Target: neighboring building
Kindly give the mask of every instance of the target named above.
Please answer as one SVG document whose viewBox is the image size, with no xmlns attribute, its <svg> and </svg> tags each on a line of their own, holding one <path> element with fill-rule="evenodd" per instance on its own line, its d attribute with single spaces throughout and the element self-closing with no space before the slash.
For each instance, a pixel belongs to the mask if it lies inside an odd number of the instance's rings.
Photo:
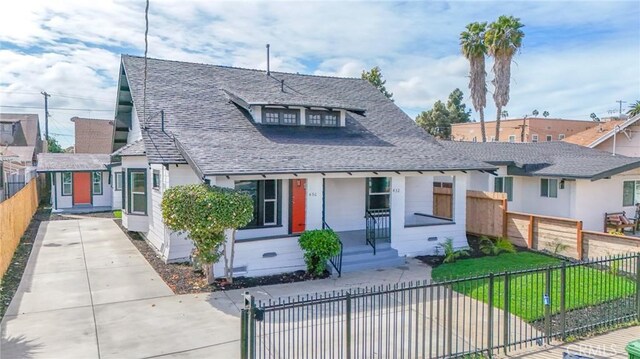
<svg viewBox="0 0 640 359">
<path fill-rule="evenodd" d="M 27 183 L 35 174 L 35 166 L 37 158 L 37 154 L 43 152 L 43 142 L 40 134 L 39 119 L 37 114 L 22 114 L 0 113 L 0 201 L 13 195 Z"/>
<path fill-rule="evenodd" d="M 257 276 L 305 269 L 303 254 L 298 245 L 297 236 L 305 230 L 330 227 L 338 233 L 344 245 L 343 271 L 402 264 L 402 257 L 433 253 L 450 237 L 456 247 L 466 247 L 466 194 L 468 174 L 474 170 L 491 171 L 495 166 L 462 157 L 448 150 L 423 131 L 391 101 L 365 80 L 273 72 L 153 59 L 149 59 L 146 92 L 147 109 L 143 111 L 144 58 L 123 55 L 119 78 L 114 147 L 114 171 L 124 173 L 122 225 L 129 230 L 140 232 L 166 262 L 189 260 L 193 245 L 185 236 L 171 231 L 163 224 L 161 209 L 162 193 L 171 186 L 202 183 L 245 190 L 253 195 L 255 212 L 252 222 L 236 234 L 235 275 Z M 440 218 L 433 215 L 433 180 L 446 175 L 453 184 L 453 219 Z M 121 147 L 116 141 L 127 137 L 127 146 Z M 220 263 L 215 266 L 215 274 L 222 274 Z"/>
<path fill-rule="evenodd" d="M 506 192 L 508 197 L 508 207 L 511 211 L 578 219 L 582 221 L 585 230 L 603 231 L 605 213 L 625 211 L 630 218 L 635 216 L 635 204 L 640 202 L 640 159 L 621 156 L 613 156 L 609 153 L 562 142 L 521 144 L 501 143 L 473 143 L 448 141 L 442 143 L 446 148 L 456 151 L 464 156 L 483 160 L 498 167 L 497 176 L 486 173 L 471 172 L 468 186 L 471 190 Z"/>
<path fill-rule="evenodd" d="M 620 155 L 635 157 L 640 157 L 640 115 L 624 120 L 612 120 L 604 122 L 596 122 L 596 126 L 587 130 L 566 138 L 564 141 L 566 142 L 597 149 Z"/>
<path fill-rule="evenodd" d="M 113 147 L 114 121 L 110 120 L 73 117 L 71 120 L 75 125 L 75 144 L 74 149 L 75 153 L 109 154 L 113 152 Z"/>
<path fill-rule="evenodd" d="M 575 134 L 596 126 L 598 122 L 563 119 L 540 118 L 529 117 L 525 119 L 509 119 L 501 120 L 500 125 L 500 142 L 542 142 L 559 141 Z M 480 122 L 465 123 L 453 124 L 452 129 L 451 139 L 455 141 L 478 142 L 482 142 Z M 486 136 L 487 142 L 493 142 L 495 139 L 495 121 L 485 122 Z"/>
<path fill-rule="evenodd" d="M 82 212 L 108 211 L 112 209 L 112 192 L 110 176 L 110 154 L 78 154 L 56 153 L 46 153 L 38 155 L 38 173 L 51 173 L 51 202 L 53 212 L 67 211 Z"/>
</svg>

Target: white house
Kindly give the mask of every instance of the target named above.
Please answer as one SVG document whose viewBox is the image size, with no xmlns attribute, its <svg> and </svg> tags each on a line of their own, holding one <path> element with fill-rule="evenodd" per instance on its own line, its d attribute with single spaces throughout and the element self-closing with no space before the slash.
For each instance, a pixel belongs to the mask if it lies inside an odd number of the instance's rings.
<svg viewBox="0 0 640 359">
<path fill-rule="evenodd" d="M 90 212 L 111 210 L 113 206 L 112 199 L 111 177 L 109 169 L 110 161 L 110 154 L 81 154 L 59 153 L 40 153 L 38 157 L 38 163 L 37 172 L 42 173 L 49 173 L 51 182 L 51 203 L 53 212 Z"/>
<path fill-rule="evenodd" d="M 636 203 L 640 202 L 640 159 L 622 156 L 563 142 L 521 143 L 493 143 L 441 142 L 444 146 L 465 156 L 483 160 L 498 167 L 496 174 L 470 172 L 468 188 L 472 190 L 506 192 L 508 197 L 508 207 L 511 211 L 578 219 L 582 221 L 584 230 L 604 231 L 605 213 L 625 211 L 630 219 L 636 215 Z"/>
<path fill-rule="evenodd" d="M 245 190 L 254 197 L 254 217 L 249 226 L 237 232 L 235 275 L 256 276 L 304 269 L 303 255 L 297 244 L 298 235 L 305 230 L 330 227 L 339 234 L 343 245 L 342 270 L 403 264 L 402 257 L 431 253 L 449 237 L 457 247 L 466 246 L 465 221 L 465 196 L 469 172 L 495 170 L 495 166 L 455 155 L 424 132 L 392 102 L 367 82 L 360 79 L 302 75 L 152 59 L 148 59 L 146 105 L 143 110 L 144 58 L 123 55 L 120 74 L 114 139 L 127 139 L 127 144 L 113 154 L 121 162 L 114 169 L 124 174 L 123 224 L 128 230 L 141 232 L 166 262 L 188 260 L 192 249 L 190 240 L 167 229 L 163 222 L 160 207 L 163 193 L 167 188 L 178 185 L 200 183 Z M 435 176 L 447 176 L 454 185 L 454 218 L 440 218 L 433 215 L 433 181 Z M 222 273 L 218 264 L 214 273 Z"/>
<path fill-rule="evenodd" d="M 576 144 L 620 155 L 632 157 L 640 157 L 640 114 L 627 119 L 619 120 L 610 120 L 598 124 L 597 126 L 568 137 L 564 141 L 570 143 Z"/>
</svg>

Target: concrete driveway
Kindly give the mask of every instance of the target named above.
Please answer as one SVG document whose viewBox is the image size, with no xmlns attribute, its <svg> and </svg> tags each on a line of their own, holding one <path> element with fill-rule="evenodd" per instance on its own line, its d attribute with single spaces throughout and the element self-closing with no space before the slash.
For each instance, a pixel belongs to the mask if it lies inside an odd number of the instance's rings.
<svg viewBox="0 0 640 359">
<path fill-rule="evenodd" d="M 87 219 L 46 222 L 42 223 L 26 270 L 18 290 L 2 322 L 1 358 L 145 358 L 153 357 L 174 358 L 192 358 L 207 357 L 234 358 L 239 356 L 239 318 L 212 307 L 210 295 L 175 295 L 111 219 Z"/>
</svg>

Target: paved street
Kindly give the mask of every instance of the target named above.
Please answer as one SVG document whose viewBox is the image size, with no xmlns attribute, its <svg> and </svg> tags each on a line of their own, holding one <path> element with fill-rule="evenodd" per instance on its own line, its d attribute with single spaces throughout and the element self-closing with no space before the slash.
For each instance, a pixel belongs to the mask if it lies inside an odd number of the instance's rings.
<svg viewBox="0 0 640 359">
<path fill-rule="evenodd" d="M 171 358 L 210 357 L 233 358 L 239 356 L 239 320 L 212 307 L 208 300 L 208 295 L 175 295 L 111 219 L 83 219 L 45 222 L 41 226 L 26 271 L 19 288 L 2 322 L 2 335 L 1 358 L 133 358 L 156 357 Z"/>
</svg>

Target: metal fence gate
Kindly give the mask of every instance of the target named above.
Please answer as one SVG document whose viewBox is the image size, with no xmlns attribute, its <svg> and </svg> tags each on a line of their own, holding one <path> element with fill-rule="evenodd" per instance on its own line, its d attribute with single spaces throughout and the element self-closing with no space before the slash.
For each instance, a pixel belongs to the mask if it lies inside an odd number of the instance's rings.
<svg viewBox="0 0 640 359">
<path fill-rule="evenodd" d="M 547 343 L 553 338 L 561 339 L 598 328 L 640 319 L 640 253 L 535 269 L 436 282 L 420 282 L 310 295 L 282 300 L 256 303 L 251 295 L 245 294 L 245 306 L 241 314 L 241 358 L 443 358 L 470 355 L 490 357 L 495 354 Z"/>
</svg>

